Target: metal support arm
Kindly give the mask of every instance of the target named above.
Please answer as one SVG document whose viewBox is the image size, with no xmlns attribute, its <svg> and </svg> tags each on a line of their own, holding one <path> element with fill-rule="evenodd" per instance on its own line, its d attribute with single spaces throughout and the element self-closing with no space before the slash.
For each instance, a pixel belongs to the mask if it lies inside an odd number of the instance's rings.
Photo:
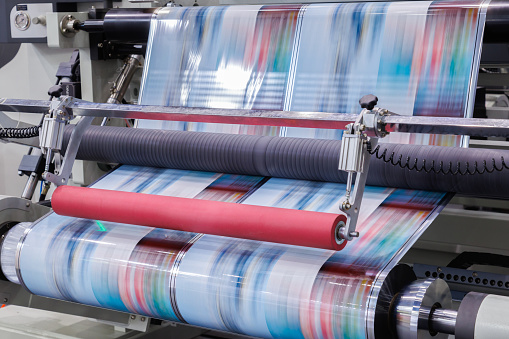
<svg viewBox="0 0 509 339">
<path fill-rule="evenodd" d="M 46 180 L 53 183 L 58 186 L 67 184 L 69 179 L 82 136 L 85 131 L 91 124 L 94 118 L 89 116 L 83 117 L 76 125 L 72 133 L 67 150 L 66 155 L 62 162 L 60 151 L 62 146 L 64 126 L 75 117 L 69 110 L 69 105 L 77 99 L 66 96 L 56 98 L 50 102 L 49 115 L 44 118 L 40 136 L 40 147 L 42 151 L 46 156 L 45 171 L 42 176 Z M 54 173 L 49 172 L 50 165 L 53 160 L 55 161 L 55 169 Z"/>
<path fill-rule="evenodd" d="M 339 208 L 348 216 L 346 225 L 340 228 L 340 238 L 344 240 L 351 240 L 359 235 L 356 229 L 358 219 L 370 163 L 371 157 L 370 150 L 375 148 L 378 142 L 378 137 L 385 137 L 388 133 L 383 125 L 378 124 L 388 111 L 374 107 L 379 99 L 373 95 L 367 95 L 360 99 L 359 103 L 363 109 L 354 123 L 348 125 L 346 130 L 343 135 L 340 152 L 339 169 L 348 173 L 346 188 L 345 199 Z M 356 176 L 355 184 L 352 191 L 353 179 L 354 173 Z"/>
</svg>

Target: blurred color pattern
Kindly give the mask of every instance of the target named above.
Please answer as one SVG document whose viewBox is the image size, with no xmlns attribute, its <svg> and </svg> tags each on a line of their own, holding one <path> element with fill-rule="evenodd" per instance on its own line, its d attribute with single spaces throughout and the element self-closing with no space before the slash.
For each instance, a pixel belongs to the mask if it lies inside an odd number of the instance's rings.
<svg viewBox="0 0 509 339">
<path fill-rule="evenodd" d="M 374 338 L 373 320 L 379 290 L 385 276 L 422 233 L 448 200 L 449 196 L 441 193 L 366 187 L 358 228 L 360 236 L 339 252 L 65 217 L 52 214 L 42 219 L 25 232 L 10 231 L 7 243 L 21 242 L 16 248 L 17 260 L 1 259 L 4 272 L 17 272 L 17 280 L 35 294 L 265 338 Z M 141 104 L 180 106 L 359 113 L 358 100 L 363 94 L 374 93 L 380 97 L 380 106 L 405 114 L 464 117 L 472 112 L 479 53 L 484 23 L 484 8 L 481 1 L 413 2 L 170 8 L 163 8 L 153 17 L 142 86 Z M 92 186 L 98 188 L 335 213 L 344 199 L 345 185 L 341 184 L 178 170 L 122 166 Z M 341 132 L 291 128 L 141 121 L 139 127 L 324 138 L 341 138 Z M 402 136 L 405 142 L 457 144 L 458 138 Z"/>
</svg>

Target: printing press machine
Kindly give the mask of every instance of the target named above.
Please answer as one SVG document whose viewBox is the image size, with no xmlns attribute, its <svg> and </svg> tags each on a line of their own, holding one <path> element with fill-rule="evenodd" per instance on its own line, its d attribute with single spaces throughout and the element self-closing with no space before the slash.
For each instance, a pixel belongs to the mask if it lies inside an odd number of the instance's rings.
<svg viewBox="0 0 509 339">
<path fill-rule="evenodd" d="M 370 160 L 375 154 L 377 140 L 392 132 L 423 132 L 471 136 L 468 147 L 482 150 L 505 150 L 509 148 L 509 100 L 507 95 L 509 79 L 509 6 L 503 2 L 492 2 L 488 10 L 473 119 L 437 118 L 419 118 L 394 115 L 376 106 L 377 99 L 372 96 L 361 98 L 363 113 L 359 116 L 343 114 L 316 114 L 312 117 L 298 112 L 197 109 L 136 105 L 151 16 L 156 7 L 231 4 L 193 1 L 161 3 L 157 1 L 90 2 L 56 1 L 51 3 L 40 0 L 24 4 L 3 0 L 0 15 L 0 95 L 0 131 L 10 128 L 25 138 L 1 138 L 0 194 L 0 230 L 4 236 L 8 229 L 20 222 L 32 222 L 50 212 L 49 197 L 56 186 L 64 184 L 83 186 L 91 184 L 114 167 L 111 163 L 74 159 L 88 125 L 131 126 L 139 119 L 216 122 L 309 127 L 345 128 L 352 141 L 341 145 L 340 168 L 348 173 L 348 185 L 353 187 L 341 209 L 349 216 L 347 225 L 337 232 L 340 239 L 355 241 L 356 212 L 367 176 Z M 463 338 L 495 338 L 502 333 L 509 335 L 509 321 L 501 320 L 509 311 L 509 248 L 505 237 L 509 218 L 509 202 L 494 195 L 457 194 L 399 262 L 411 266 L 420 283 L 399 282 L 394 298 L 395 308 L 390 318 L 397 316 L 398 338 L 425 338 L 441 333 Z M 47 336 L 56 338 L 91 337 L 131 338 L 236 338 L 241 336 L 155 319 L 32 295 L 20 286 L 0 279 L 0 338 L 26 338 Z M 73 129 L 66 124 L 79 116 L 83 117 Z M 37 324 L 36 317 L 43 317 L 45 325 Z M 448 306 L 447 295 L 450 291 L 453 303 Z M 48 113 L 44 122 L 38 125 L 42 115 Z M 508 170 L 502 158 L 501 170 Z M 28 325 L 22 321 L 23 317 L 32 321 Z M 55 74 L 58 81 L 51 87 Z M 47 101 L 46 92 L 52 97 Z"/>
</svg>

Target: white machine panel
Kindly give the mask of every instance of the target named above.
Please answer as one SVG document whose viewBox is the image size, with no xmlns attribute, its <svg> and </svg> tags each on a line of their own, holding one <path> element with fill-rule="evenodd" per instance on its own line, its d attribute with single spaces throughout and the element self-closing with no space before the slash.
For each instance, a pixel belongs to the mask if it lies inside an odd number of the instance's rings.
<svg viewBox="0 0 509 339">
<path fill-rule="evenodd" d="M 11 38 L 43 38 L 47 37 L 46 20 L 46 13 L 54 11 L 52 3 L 35 3 L 33 4 L 18 4 L 11 9 L 10 16 L 10 20 Z"/>
</svg>

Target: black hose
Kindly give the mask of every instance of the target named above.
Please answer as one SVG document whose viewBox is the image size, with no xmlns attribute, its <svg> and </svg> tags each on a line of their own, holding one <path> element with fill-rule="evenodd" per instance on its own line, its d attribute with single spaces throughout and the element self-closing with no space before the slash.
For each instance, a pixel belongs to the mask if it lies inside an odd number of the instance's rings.
<svg viewBox="0 0 509 339">
<path fill-rule="evenodd" d="M 239 174 L 344 183 L 347 177 L 346 173 L 338 170 L 341 141 L 209 133 L 155 130 L 92 126 L 85 132 L 77 155 L 78 159 L 121 164 Z M 508 167 L 504 160 L 509 158 L 509 151 L 395 144 L 381 144 L 374 150 L 367 181 L 367 185 L 459 193 L 483 196 L 509 198 L 509 176 Z M 64 133 L 63 151 L 66 148 L 73 126 L 67 126 Z"/>
</svg>

